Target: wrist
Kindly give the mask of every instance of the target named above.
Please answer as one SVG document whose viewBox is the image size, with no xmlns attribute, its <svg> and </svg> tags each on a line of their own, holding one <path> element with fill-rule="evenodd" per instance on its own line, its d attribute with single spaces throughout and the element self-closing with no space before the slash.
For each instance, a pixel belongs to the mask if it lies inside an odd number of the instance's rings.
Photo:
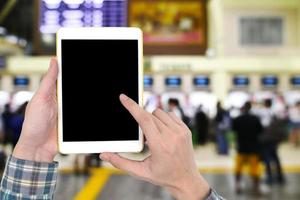
<svg viewBox="0 0 300 200">
<path fill-rule="evenodd" d="M 210 190 L 210 186 L 208 184 L 199 173 L 192 178 L 178 183 L 175 187 L 169 188 L 168 188 L 172 195 L 178 200 L 203 200 L 207 198 L 209 194 Z"/>
<path fill-rule="evenodd" d="M 52 154 L 43 149 L 36 147 L 33 146 L 20 144 L 18 143 L 14 149 L 12 155 L 17 158 L 25 160 L 33 161 L 37 162 L 41 162 L 52 163 L 54 159 L 55 155 Z"/>
</svg>

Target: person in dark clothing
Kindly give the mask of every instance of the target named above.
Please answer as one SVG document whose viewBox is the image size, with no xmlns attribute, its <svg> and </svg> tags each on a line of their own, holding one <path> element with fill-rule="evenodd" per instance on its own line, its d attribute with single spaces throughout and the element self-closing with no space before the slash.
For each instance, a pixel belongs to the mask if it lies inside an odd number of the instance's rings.
<svg viewBox="0 0 300 200">
<path fill-rule="evenodd" d="M 198 143 L 201 145 L 205 144 L 207 140 L 208 136 L 208 134 L 209 120 L 207 116 L 203 110 L 202 105 L 200 105 L 195 115 L 195 129 L 198 136 Z"/>
<path fill-rule="evenodd" d="M 187 116 L 185 114 L 182 108 L 178 99 L 176 98 L 170 98 L 168 101 L 168 106 L 169 112 L 174 112 L 176 116 L 180 118 L 189 128 L 190 126 L 190 118 Z"/>
<path fill-rule="evenodd" d="M 10 109 L 10 104 L 5 104 L 3 113 L 2 114 L 3 128 L 4 132 L 4 136 L 3 143 L 6 144 L 12 143 L 12 132 L 10 128 L 10 122 L 12 115 L 12 113 Z"/>
<path fill-rule="evenodd" d="M 272 99 L 266 99 L 264 103 L 265 108 L 262 111 L 264 118 L 260 120 L 264 120 L 268 123 L 263 123 L 264 127 L 263 134 L 261 138 L 262 148 L 262 157 L 265 165 L 266 173 L 266 184 L 273 184 L 274 180 L 280 184 L 285 183 L 285 179 L 282 170 L 280 159 L 278 155 L 278 146 L 283 137 L 286 128 L 284 123 L 276 117 L 275 113 L 273 113 L 271 109 L 272 105 Z M 273 166 L 275 170 L 273 172 Z"/>
<path fill-rule="evenodd" d="M 258 117 L 250 113 L 251 107 L 251 102 L 246 102 L 242 108 L 242 114 L 238 117 L 233 120 L 232 127 L 233 131 L 235 131 L 237 138 L 237 156 L 235 162 L 235 172 L 236 188 L 236 192 L 238 193 L 242 192 L 240 183 L 242 170 L 244 165 L 248 163 L 250 166 L 250 174 L 253 180 L 255 192 L 259 192 L 259 179 L 260 175 L 259 170 L 260 156 L 260 149 L 261 149 L 260 145 L 259 138 L 263 130 L 262 125 Z"/>
<path fill-rule="evenodd" d="M 12 140 L 13 148 L 14 148 L 18 141 L 20 136 L 24 119 L 26 109 L 28 102 L 25 102 L 20 106 L 12 116 L 10 120 L 10 127 L 12 131 L 12 136 L 13 134 Z"/>
<path fill-rule="evenodd" d="M 228 143 L 226 137 L 226 132 L 229 128 L 230 124 L 230 120 L 229 113 L 225 110 L 222 107 L 220 102 L 218 102 L 217 105 L 217 112 L 214 120 L 216 129 L 216 133 L 217 149 L 219 154 L 226 155 L 228 154 Z"/>
</svg>

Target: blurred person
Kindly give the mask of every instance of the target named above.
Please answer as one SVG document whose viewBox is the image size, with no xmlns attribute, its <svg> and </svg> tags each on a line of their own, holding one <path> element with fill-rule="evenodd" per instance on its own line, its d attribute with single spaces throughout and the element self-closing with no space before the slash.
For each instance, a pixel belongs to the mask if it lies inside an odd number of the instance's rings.
<svg viewBox="0 0 300 200">
<path fill-rule="evenodd" d="M 13 148 L 14 148 L 18 141 L 22 130 L 23 121 L 24 121 L 25 112 L 28 102 L 25 102 L 14 112 L 10 118 L 9 125 L 9 127 L 12 131 L 12 142 Z"/>
<path fill-rule="evenodd" d="M 263 134 L 261 138 L 262 152 L 262 157 L 265 165 L 266 173 L 266 184 L 272 184 L 275 178 L 278 183 L 283 183 L 285 182 L 283 174 L 280 160 L 278 154 L 278 147 L 279 143 L 282 139 L 285 132 L 286 127 L 281 122 L 272 110 L 272 99 L 266 99 L 264 103 L 264 108 L 259 112 L 262 124 L 264 129 Z M 274 175 L 273 168 L 277 169 L 276 170 Z"/>
<path fill-rule="evenodd" d="M 289 116 L 288 107 L 283 95 L 277 95 L 274 101 L 274 106 L 273 104 L 272 109 L 274 113 L 277 118 L 277 119 L 285 121 L 287 123 Z M 287 127 L 287 124 L 286 125 Z"/>
<path fill-rule="evenodd" d="M 183 112 L 181 108 L 180 110 L 179 104 L 179 100 L 175 98 L 169 98 L 168 103 L 168 112 L 173 112 L 178 118 L 183 119 Z"/>
<path fill-rule="evenodd" d="M 200 105 L 197 110 L 195 116 L 194 120 L 196 133 L 198 137 L 198 142 L 200 145 L 204 145 L 206 142 L 208 138 L 209 122 L 209 120 L 206 114 L 203 110 L 203 106 L 201 105 Z"/>
<path fill-rule="evenodd" d="M 250 174 L 253 180 L 254 190 L 259 193 L 259 185 L 260 175 L 259 171 L 260 157 L 260 151 L 261 147 L 259 141 L 259 137 L 262 133 L 263 129 L 262 125 L 258 117 L 250 113 L 251 107 L 251 102 L 246 102 L 241 110 L 241 115 L 233 120 L 232 127 L 233 131 L 236 133 L 237 145 L 237 155 L 235 159 L 235 172 L 236 190 L 237 194 L 242 192 L 241 184 L 241 180 L 243 167 L 247 164 L 249 164 L 250 170 Z"/>
<path fill-rule="evenodd" d="M 3 140 L 4 145 L 12 143 L 12 131 L 10 127 L 10 121 L 12 116 L 11 107 L 10 109 L 10 104 L 5 104 L 3 113 L 2 114 L 2 121 L 4 134 L 3 137 L 4 137 Z"/>
<path fill-rule="evenodd" d="M 189 117 L 186 116 L 182 108 L 178 99 L 174 98 L 170 98 L 168 101 L 168 112 L 172 112 L 179 118 L 187 125 L 190 126 L 190 121 Z"/>
<path fill-rule="evenodd" d="M 207 183 L 198 171 L 195 160 L 191 137 L 191 133 L 187 126 L 177 117 L 172 113 L 166 113 L 159 109 L 155 110 L 152 114 L 145 111 L 131 99 L 124 95 L 120 95 L 120 100 L 123 106 L 126 108 L 139 124 L 146 138 L 151 154 L 144 161 L 135 161 L 124 158 L 115 153 L 101 153 L 101 159 L 109 162 L 115 167 L 125 171 L 134 176 L 157 185 L 162 186 L 169 190 L 174 197 L 179 200 L 198 200 L 202 199 L 211 200 L 219 200 L 224 199 L 211 189 Z M 51 200 L 53 197 L 56 185 L 58 163 L 53 161 L 58 152 L 57 139 L 57 111 L 56 88 L 56 81 L 58 72 L 57 61 L 52 58 L 49 70 L 43 79 L 40 87 L 28 105 L 20 139 L 8 160 L 4 174 L 2 178 L 0 190 L 0 199 L 4 200 L 19 199 L 17 200 L 38 199 Z"/>
<path fill-rule="evenodd" d="M 290 139 L 289 137 L 290 142 L 296 146 L 299 146 L 300 144 L 300 101 L 299 101 L 294 105 L 296 106 L 291 107 L 289 111 L 290 127 L 291 125 Z"/>
<path fill-rule="evenodd" d="M 230 126 L 230 117 L 228 112 L 222 108 L 221 103 L 222 102 L 217 102 L 216 108 L 217 106 L 217 112 L 214 120 L 216 133 L 217 149 L 219 154 L 226 155 L 228 154 L 228 142 L 226 138 L 226 133 L 228 130 Z"/>
<path fill-rule="evenodd" d="M 256 113 L 259 117 L 263 126 L 264 127 L 268 127 L 271 123 L 272 120 L 275 115 L 274 111 L 272 109 L 272 99 L 265 99 L 262 106 L 256 111 Z"/>
</svg>

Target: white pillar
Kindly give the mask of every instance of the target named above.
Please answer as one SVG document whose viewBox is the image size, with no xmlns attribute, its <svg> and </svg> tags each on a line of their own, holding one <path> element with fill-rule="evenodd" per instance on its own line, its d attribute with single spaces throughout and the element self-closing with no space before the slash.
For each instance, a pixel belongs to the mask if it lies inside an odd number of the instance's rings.
<svg viewBox="0 0 300 200">
<path fill-rule="evenodd" d="M 155 94 L 163 94 L 161 93 L 165 92 L 164 76 L 161 74 L 155 74 L 157 75 L 153 75 L 154 84 L 153 85 L 153 90 Z"/>
<path fill-rule="evenodd" d="M 230 87 L 230 78 L 228 74 L 228 73 L 222 71 L 218 71 L 220 72 L 213 73 L 211 77 L 212 82 L 211 85 L 212 91 L 217 97 L 220 102 L 221 100 L 221 103 L 225 103 L 224 102 L 228 94 Z"/>
<path fill-rule="evenodd" d="M 41 79 L 41 76 L 38 74 L 34 74 L 29 77 L 30 79 L 30 83 L 29 90 L 35 92 L 39 87 Z"/>
<path fill-rule="evenodd" d="M 13 83 L 13 77 L 10 75 L 4 75 L 3 77 L 2 75 L 1 84 L 1 90 L 9 92 L 12 92 L 14 88 Z"/>
</svg>

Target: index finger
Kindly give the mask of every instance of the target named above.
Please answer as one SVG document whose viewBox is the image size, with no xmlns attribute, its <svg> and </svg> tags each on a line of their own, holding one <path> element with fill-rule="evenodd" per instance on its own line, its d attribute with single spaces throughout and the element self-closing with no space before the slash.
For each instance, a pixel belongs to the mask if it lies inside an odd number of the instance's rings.
<svg viewBox="0 0 300 200">
<path fill-rule="evenodd" d="M 130 113 L 140 126 L 143 131 L 144 134 L 149 143 L 151 143 L 155 140 L 158 140 L 160 135 L 159 131 L 156 126 L 150 113 L 149 113 L 144 110 L 135 102 L 130 98 L 123 94 L 120 95 L 120 100 L 122 104 Z"/>
</svg>

